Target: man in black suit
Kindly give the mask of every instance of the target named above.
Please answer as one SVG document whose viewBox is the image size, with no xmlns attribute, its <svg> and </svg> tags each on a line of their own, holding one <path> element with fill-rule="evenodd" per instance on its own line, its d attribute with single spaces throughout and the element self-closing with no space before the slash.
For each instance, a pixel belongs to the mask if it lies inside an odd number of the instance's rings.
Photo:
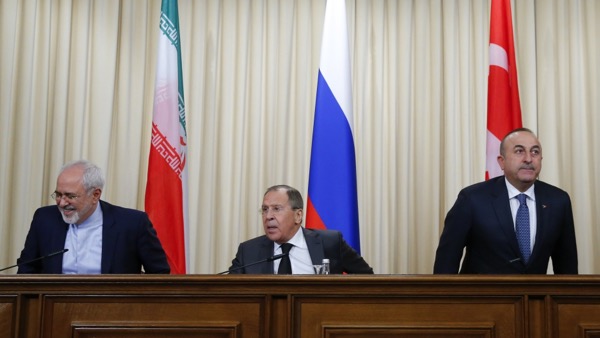
<svg viewBox="0 0 600 338">
<path fill-rule="evenodd" d="M 501 142 L 498 162 L 505 175 L 467 187 L 460 192 L 454 205 L 446 216 L 444 229 L 441 235 L 435 258 L 434 274 L 457 274 L 465 246 L 466 252 L 459 273 L 480 274 L 546 274 L 551 257 L 555 274 L 578 274 L 578 263 L 574 223 L 570 198 L 565 191 L 536 179 L 541 171 L 542 148 L 535 134 L 529 129 L 521 128 L 508 133 Z M 522 231 L 527 231 L 520 237 L 528 240 L 516 239 Z M 524 201 L 521 213 L 521 203 L 519 198 Z"/>
<path fill-rule="evenodd" d="M 56 190 L 52 195 L 56 202 L 56 206 L 40 207 L 35 213 L 20 257 L 17 261 L 19 265 L 18 274 L 42 273 L 47 274 L 140 274 L 142 270 L 146 273 L 169 273 L 170 269 L 163 249 L 155 231 L 146 213 L 136 210 L 119 207 L 100 200 L 104 182 L 101 170 L 91 162 L 82 160 L 69 163 L 62 168 L 57 180 Z M 63 254 L 27 263 L 32 260 L 64 249 L 69 249 Z"/>
<path fill-rule="evenodd" d="M 295 189 L 286 185 L 278 185 L 269 188 L 264 195 L 261 211 L 265 235 L 244 242 L 239 245 L 236 256 L 229 269 L 230 273 L 247 274 L 262 274 L 289 273 L 278 270 L 284 259 L 250 265 L 255 262 L 263 261 L 272 256 L 282 253 L 282 244 L 289 243 L 291 248 L 289 252 L 289 257 L 291 262 L 291 274 L 314 274 L 313 265 L 319 265 L 325 257 L 330 260 L 330 273 L 335 274 L 347 273 L 366 274 L 373 274 L 373 270 L 356 251 L 347 244 L 339 231 L 306 229 L 301 226 L 303 217 L 303 200 L 301 194 Z"/>
</svg>

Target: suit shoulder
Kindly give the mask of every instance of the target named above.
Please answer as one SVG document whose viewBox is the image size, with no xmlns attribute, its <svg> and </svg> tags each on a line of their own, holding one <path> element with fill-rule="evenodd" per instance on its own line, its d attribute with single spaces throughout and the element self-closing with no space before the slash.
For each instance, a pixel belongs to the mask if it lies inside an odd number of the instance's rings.
<svg viewBox="0 0 600 338">
<path fill-rule="evenodd" d="M 38 227 L 47 228 L 49 224 L 66 225 L 59 210 L 58 206 L 54 205 L 50 205 L 48 206 L 44 206 L 37 209 L 34 213 L 31 225 L 33 227 Z"/>
<path fill-rule="evenodd" d="M 342 237 L 341 232 L 336 230 L 320 229 L 316 229 L 302 228 L 305 230 L 303 230 L 305 235 L 312 235 L 319 236 L 325 238 L 338 238 Z"/>
<path fill-rule="evenodd" d="M 142 217 L 146 215 L 146 212 L 140 210 L 114 205 L 102 200 L 99 202 L 104 213 L 110 213 L 115 214 L 121 216 L 138 217 Z"/>
<path fill-rule="evenodd" d="M 267 235 L 262 235 L 242 242 L 241 241 L 240 246 L 253 246 L 260 245 L 271 241 L 265 236 Z"/>
<path fill-rule="evenodd" d="M 306 228 L 302 228 L 306 231 L 311 232 L 315 234 L 324 235 L 336 235 L 340 233 L 340 231 L 327 229 L 318 229 Z"/>
<path fill-rule="evenodd" d="M 36 220 L 41 220 L 39 219 L 46 221 L 51 220 L 55 220 L 60 223 L 62 223 L 62 216 L 58 207 L 58 206 L 54 205 L 50 205 L 48 206 L 44 206 L 37 209 L 34 213 L 33 218 L 33 220 L 34 224 Z"/>
<path fill-rule="evenodd" d="M 569 196 L 568 195 L 568 193 L 564 190 L 556 186 L 550 184 L 539 180 L 535 182 L 535 189 L 539 191 L 546 192 Z"/>
<path fill-rule="evenodd" d="M 34 214 L 43 215 L 51 214 L 55 214 L 59 213 L 59 210 L 57 205 L 49 205 L 47 206 L 39 207 L 35 212 Z"/>
<path fill-rule="evenodd" d="M 538 180 L 535 184 L 535 192 L 536 198 L 542 203 L 550 203 L 565 204 L 570 205 L 571 201 L 570 197 L 568 193 L 562 189 L 547 183 Z"/>
<path fill-rule="evenodd" d="M 461 189 L 460 193 L 470 195 L 474 194 L 487 193 L 494 190 L 504 184 L 504 176 L 499 176 L 486 181 L 482 181 L 468 186 Z"/>
</svg>

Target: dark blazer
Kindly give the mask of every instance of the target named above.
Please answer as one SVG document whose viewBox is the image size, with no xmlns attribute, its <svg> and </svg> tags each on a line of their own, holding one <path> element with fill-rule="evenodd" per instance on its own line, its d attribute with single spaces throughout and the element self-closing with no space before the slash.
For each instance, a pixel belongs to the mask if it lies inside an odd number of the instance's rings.
<svg viewBox="0 0 600 338">
<path fill-rule="evenodd" d="M 154 229 L 146 213 L 141 211 L 116 206 L 100 200 L 103 216 L 101 274 L 140 274 L 143 266 L 145 273 L 163 273 L 168 274 L 170 270 L 165 253 Z M 54 205 L 38 208 L 34 214 L 30 229 L 26 239 L 25 244 L 17 263 L 25 262 L 64 249 L 68 225 L 63 220 L 58 207 Z M 47 274 L 62 274 L 62 267 L 63 255 L 59 255 L 27 264 L 19 265 L 18 274 L 42 273 Z"/>
<path fill-rule="evenodd" d="M 373 274 L 373 270 L 359 254 L 346 243 L 339 231 L 306 229 L 301 226 L 313 264 L 320 264 L 324 258 L 330 259 L 330 274 L 352 273 L 359 274 Z M 240 244 L 235 258 L 232 262 L 232 266 L 229 268 L 232 274 L 274 274 L 274 262 L 266 262 L 243 268 L 239 268 L 245 265 L 264 260 L 273 255 L 274 242 L 263 235 Z M 231 271 L 237 268 L 238 270 Z"/>
<path fill-rule="evenodd" d="M 444 229 L 441 235 L 435 258 L 434 274 L 454 274 L 458 272 L 460 262 L 465 246 L 467 250 L 459 273 L 482 274 L 547 274 L 549 259 L 552 258 L 554 274 L 578 274 L 578 263 L 574 223 L 570 198 L 566 192 L 558 188 L 538 180 L 534 183 L 537 218 L 537 230 L 534 246 L 528 264 L 524 263 L 517 242 L 504 175 L 465 188 L 460 192 L 454 205 L 446 216 Z"/>
</svg>

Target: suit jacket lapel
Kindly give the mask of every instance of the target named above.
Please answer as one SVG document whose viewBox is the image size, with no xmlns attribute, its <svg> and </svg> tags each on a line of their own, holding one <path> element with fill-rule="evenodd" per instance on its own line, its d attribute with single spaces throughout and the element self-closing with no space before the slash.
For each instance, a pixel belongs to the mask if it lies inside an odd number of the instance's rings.
<svg viewBox="0 0 600 338">
<path fill-rule="evenodd" d="M 323 258 L 325 258 L 323 245 L 322 240 L 320 236 L 318 236 L 317 232 L 308 230 L 303 227 L 301 229 L 303 232 L 311 258 L 313 264 L 317 265 L 322 263 Z"/>
<path fill-rule="evenodd" d="M 264 239 L 258 249 L 258 255 L 259 259 L 265 259 L 273 255 L 274 242 L 268 239 L 268 237 L 264 236 Z M 264 274 L 274 274 L 274 262 L 270 262 L 267 264 L 259 264 L 260 268 L 259 273 Z M 246 262 L 247 264 L 252 262 Z"/>
<path fill-rule="evenodd" d="M 543 238 L 545 229 L 546 219 L 545 214 L 548 203 L 546 199 L 548 194 L 543 192 L 543 186 L 536 181 L 534 188 L 536 199 L 536 216 L 537 220 L 536 225 L 536 235 L 535 240 L 530 259 L 530 263 L 536 254 L 540 249 L 543 242 Z"/>
<path fill-rule="evenodd" d="M 51 239 L 50 238 L 53 247 L 57 247 L 55 251 L 58 251 L 64 249 L 66 244 L 66 236 L 69 228 L 69 224 L 65 223 L 60 215 L 60 210 L 59 213 L 59 217 L 57 220 L 57 225 L 55 225 L 63 231 L 52 231 L 50 235 Z M 57 259 L 47 259 L 49 267 L 47 273 L 55 273 L 60 274 L 64 271 L 62 270 L 63 260 L 63 255 L 59 255 Z M 42 255 L 46 255 L 52 252 L 48 252 L 46 253 L 41 253 Z"/>
<path fill-rule="evenodd" d="M 513 218 L 512 220 L 512 214 L 508 197 L 508 191 L 506 187 L 505 177 L 501 175 L 501 179 L 498 179 L 494 187 L 493 196 L 493 201 L 494 209 L 502 230 L 508 241 L 511 248 L 515 255 L 514 257 L 521 257 L 520 251 L 516 237 Z"/>
<path fill-rule="evenodd" d="M 110 273 L 112 266 L 113 256 L 115 252 L 115 246 L 119 235 L 118 230 L 115 226 L 116 221 L 112 212 L 110 205 L 100 200 L 100 204 L 102 211 L 103 222 L 102 237 L 101 271 L 102 274 Z"/>
</svg>

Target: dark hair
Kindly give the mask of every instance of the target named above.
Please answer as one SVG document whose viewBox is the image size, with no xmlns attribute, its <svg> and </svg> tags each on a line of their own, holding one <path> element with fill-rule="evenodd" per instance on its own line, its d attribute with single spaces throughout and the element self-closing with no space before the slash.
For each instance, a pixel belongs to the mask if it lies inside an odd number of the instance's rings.
<svg viewBox="0 0 600 338">
<path fill-rule="evenodd" d="M 303 209 L 304 204 L 302 196 L 300 192 L 296 189 L 287 185 L 275 185 L 268 188 L 265 193 L 264 196 L 268 193 L 272 191 L 285 190 L 288 196 L 289 203 L 292 209 L 296 210 Z"/>
<path fill-rule="evenodd" d="M 523 127 L 524 128 L 518 128 L 511 131 L 505 135 L 500 144 L 500 155 L 505 156 L 504 146 L 505 144 L 505 140 L 511 135 L 518 132 L 526 132 L 531 134 L 535 137 L 536 137 L 535 133 L 531 130 Z"/>
</svg>

